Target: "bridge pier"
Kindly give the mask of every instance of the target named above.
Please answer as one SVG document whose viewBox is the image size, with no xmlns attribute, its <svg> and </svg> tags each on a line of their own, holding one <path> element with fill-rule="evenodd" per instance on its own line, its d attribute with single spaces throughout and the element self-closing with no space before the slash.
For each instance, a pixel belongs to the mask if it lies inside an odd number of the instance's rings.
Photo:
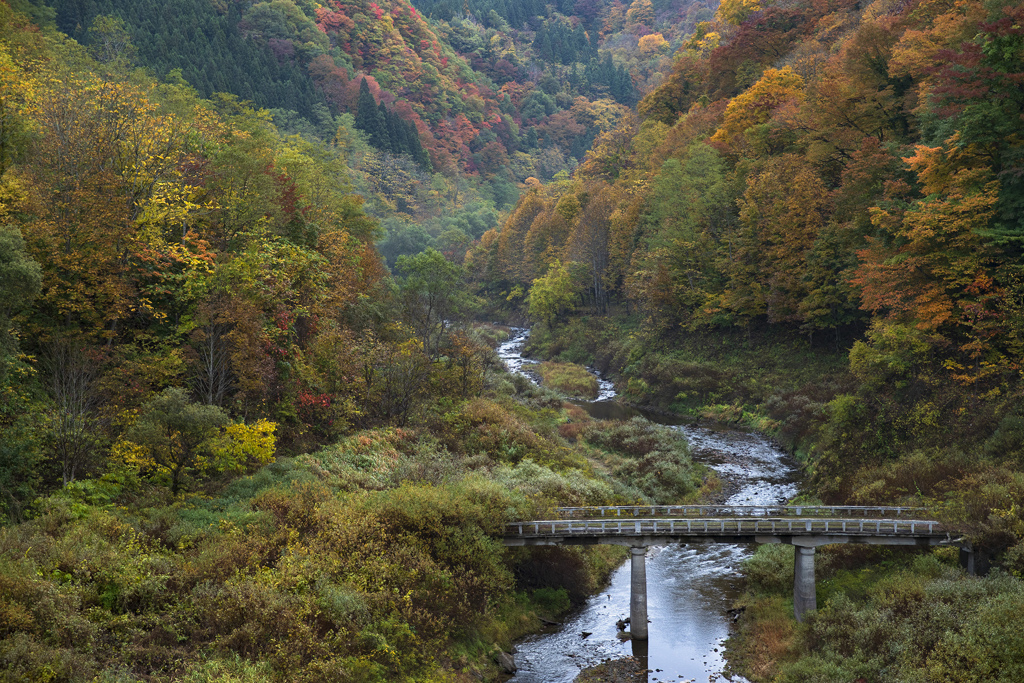
<svg viewBox="0 0 1024 683">
<path fill-rule="evenodd" d="M 647 595 L 646 572 L 645 561 L 646 547 L 630 547 L 631 559 L 631 585 L 630 608 L 630 634 L 633 640 L 648 640 Z"/>
<path fill-rule="evenodd" d="M 797 545 L 795 549 L 794 560 L 794 613 L 797 622 L 802 622 L 806 612 L 816 610 L 816 591 L 814 567 L 815 546 L 806 547 Z"/>
</svg>

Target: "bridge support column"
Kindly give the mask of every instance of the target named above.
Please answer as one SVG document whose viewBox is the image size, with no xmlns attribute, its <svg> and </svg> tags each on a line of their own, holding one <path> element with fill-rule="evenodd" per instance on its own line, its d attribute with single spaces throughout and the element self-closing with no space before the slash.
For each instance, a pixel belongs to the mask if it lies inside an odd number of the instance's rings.
<svg viewBox="0 0 1024 683">
<path fill-rule="evenodd" d="M 645 558 L 646 548 L 642 547 L 631 547 L 630 551 L 631 555 L 631 585 L 630 608 L 630 633 L 633 640 L 648 640 L 647 600 L 647 592 Z"/>
<path fill-rule="evenodd" d="M 814 561 L 815 547 L 796 546 L 794 560 L 794 611 L 796 620 L 801 623 L 806 612 L 816 610 L 816 591 L 814 567 Z"/>
</svg>

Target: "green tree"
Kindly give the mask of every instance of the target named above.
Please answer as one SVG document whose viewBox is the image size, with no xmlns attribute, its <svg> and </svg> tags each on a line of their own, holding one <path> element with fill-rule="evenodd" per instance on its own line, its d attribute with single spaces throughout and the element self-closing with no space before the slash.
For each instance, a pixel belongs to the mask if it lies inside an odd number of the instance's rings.
<svg viewBox="0 0 1024 683">
<path fill-rule="evenodd" d="M 651 228 L 648 270 L 658 273 L 659 265 L 666 269 L 671 282 L 671 297 L 685 313 L 700 309 L 721 287 L 721 278 L 717 270 L 716 261 L 722 238 L 736 222 L 735 195 L 726 175 L 726 164 L 721 155 L 707 143 L 699 142 L 690 146 L 684 159 L 668 159 L 653 183 L 648 216 Z"/>
<path fill-rule="evenodd" d="M 176 495 L 180 490 L 184 476 L 189 473 L 202 471 L 217 463 L 212 462 L 217 450 L 217 437 L 229 421 L 226 411 L 217 406 L 197 404 L 189 400 L 186 390 L 174 387 L 165 390 L 147 403 L 137 421 L 127 432 L 126 439 L 144 449 L 145 455 L 139 463 L 170 474 L 172 493 Z"/>
<path fill-rule="evenodd" d="M 40 293 L 42 281 L 40 265 L 26 255 L 24 241 L 19 230 L 11 226 L 0 226 L 0 352 L 13 349 L 14 339 L 9 330 L 11 316 L 23 309 Z"/>
<path fill-rule="evenodd" d="M 91 52 L 98 61 L 113 68 L 129 68 L 137 56 L 137 50 L 133 44 L 128 30 L 123 20 L 114 16 L 99 15 L 93 21 L 89 29 L 89 36 L 91 44 Z"/>
<path fill-rule="evenodd" d="M 360 81 L 360 88 L 357 103 L 357 109 L 355 124 L 357 128 L 367 133 L 372 144 L 379 149 L 390 150 L 389 141 L 386 126 L 374 97 L 365 78 Z"/>
<path fill-rule="evenodd" d="M 556 259 L 551 264 L 546 274 L 534 280 L 528 298 L 529 314 L 531 318 L 553 325 L 557 319 L 573 308 L 577 295 L 576 288 L 567 265 Z"/>
<path fill-rule="evenodd" d="M 400 256 L 397 261 L 397 267 L 403 278 L 400 283 L 400 295 L 404 315 L 423 345 L 424 351 L 432 360 L 436 360 L 444 349 L 452 328 L 470 309 L 471 301 L 464 284 L 464 270 L 461 266 L 451 262 L 435 249 L 429 248 L 416 256 Z"/>
</svg>

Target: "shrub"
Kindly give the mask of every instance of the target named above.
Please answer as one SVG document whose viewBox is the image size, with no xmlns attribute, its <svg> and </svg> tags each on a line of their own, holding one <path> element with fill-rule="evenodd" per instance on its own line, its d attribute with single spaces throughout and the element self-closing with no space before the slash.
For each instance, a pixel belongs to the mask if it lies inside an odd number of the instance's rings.
<svg viewBox="0 0 1024 683">
<path fill-rule="evenodd" d="M 16 633 L 0 642 L 0 661 L 4 662 L 2 673 L 4 680 L 17 681 L 45 681 L 49 683 L 85 683 L 91 680 L 95 674 L 95 664 L 90 657 L 69 647 L 55 647 L 24 633 Z"/>
<path fill-rule="evenodd" d="M 693 462 L 685 438 L 676 430 L 652 423 L 638 416 L 627 421 L 608 421 L 590 423 L 582 434 L 586 441 L 605 450 L 608 454 L 607 463 L 612 469 L 614 476 L 624 485 L 618 491 L 629 499 L 634 491 L 638 491 L 650 501 L 669 504 L 680 503 L 696 496 L 708 469 Z"/>
<path fill-rule="evenodd" d="M 795 642 L 796 631 L 791 600 L 777 596 L 769 596 L 742 600 L 744 612 L 738 623 L 736 633 L 725 653 L 732 669 L 745 671 L 746 675 L 756 681 L 772 680 L 779 666 L 787 660 Z"/>
<path fill-rule="evenodd" d="M 532 600 L 544 614 L 550 617 L 557 616 L 569 610 L 571 606 L 571 602 L 567 591 L 563 588 L 556 589 L 548 587 L 544 587 L 534 591 L 531 596 Z"/>
<path fill-rule="evenodd" d="M 756 592 L 778 593 L 783 594 L 792 589 L 794 578 L 794 551 L 793 546 L 782 544 L 760 544 L 754 554 L 744 562 L 744 569 L 750 589 Z"/>
<path fill-rule="evenodd" d="M 578 506 L 610 504 L 613 494 L 612 487 L 607 483 L 587 478 L 581 471 L 573 470 L 557 473 L 530 460 L 526 459 L 514 466 L 503 465 L 495 469 L 492 476 L 501 484 L 526 496 L 539 497 L 556 505 L 571 507 Z"/>
<path fill-rule="evenodd" d="M 511 336 L 511 331 L 508 327 L 489 324 L 478 324 L 471 327 L 470 332 L 470 337 L 475 341 L 485 345 L 493 349 L 497 347 Z"/>
<path fill-rule="evenodd" d="M 515 464 L 526 458 L 555 467 L 586 467 L 585 461 L 556 439 L 548 438 L 539 432 L 537 422 L 547 421 L 554 432 L 554 423 L 562 417 L 554 411 L 530 411 L 512 402 L 498 402 L 482 398 L 467 402 L 458 409 L 444 415 L 435 430 L 442 444 L 453 453 L 465 456 L 484 455 L 493 461 Z M 560 408 L 562 399 L 558 398 L 556 405 Z"/>
<path fill-rule="evenodd" d="M 997 429 L 985 442 L 983 446 L 983 453 L 999 460 L 1011 461 L 1019 465 L 1024 465 L 1024 417 L 1014 414 L 1004 416 Z"/>
<path fill-rule="evenodd" d="M 466 464 L 453 457 L 451 453 L 431 435 L 410 429 L 381 428 L 359 432 L 300 460 L 310 464 L 315 472 L 336 488 L 349 491 L 360 489 L 381 490 L 394 487 L 407 480 L 426 481 L 437 484 L 455 479 L 465 473 Z"/>
<path fill-rule="evenodd" d="M 514 553 L 514 571 L 518 587 L 530 589 L 544 589 L 564 590 L 573 604 L 581 604 L 598 587 L 597 578 L 590 569 L 585 549 L 571 546 L 553 546 L 549 547 L 530 547 L 518 549 Z"/>
<path fill-rule="evenodd" d="M 267 662 L 253 662 L 235 655 L 235 657 L 210 659 L 196 664 L 185 674 L 181 678 L 182 683 L 260 683 L 272 678 L 272 671 Z"/>
<path fill-rule="evenodd" d="M 994 596 L 982 602 L 960 630 L 949 630 L 938 644 L 927 662 L 929 680 L 953 683 L 1010 683 L 1024 680 L 1024 631 L 1019 626 L 1019 618 L 1024 606 L 1024 594 L 1018 585 L 1014 591 Z"/>
</svg>

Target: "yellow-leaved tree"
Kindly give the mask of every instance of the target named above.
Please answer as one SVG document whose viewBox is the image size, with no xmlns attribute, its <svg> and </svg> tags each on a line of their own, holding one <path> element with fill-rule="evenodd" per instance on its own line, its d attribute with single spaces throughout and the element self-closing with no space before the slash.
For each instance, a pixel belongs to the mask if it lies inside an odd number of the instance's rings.
<svg viewBox="0 0 1024 683">
<path fill-rule="evenodd" d="M 262 419 L 251 425 L 230 423 L 227 412 L 218 406 L 201 404 L 191 401 L 185 389 L 172 387 L 165 390 L 144 405 L 136 421 L 114 448 L 114 455 L 139 468 L 143 473 L 169 477 L 173 495 L 179 492 L 187 476 L 200 476 L 211 472 L 240 471 L 250 466 L 267 464 L 274 459 L 276 424 Z"/>
<path fill-rule="evenodd" d="M 751 129 L 770 123 L 778 111 L 787 104 L 802 102 L 804 95 L 804 79 L 787 66 L 781 69 L 768 68 L 756 83 L 728 103 L 722 125 L 711 138 L 711 142 L 727 144 L 734 152 L 748 151 L 751 139 L 757 137 Z"/>
<path fill-rule="evenodd" d="M 669 48 L 669 43 L 660 32 L 643 36 L 638 40 L 638 47 L 641 52 L 648 54 L 665 50 Z"/>
<path fill-rule="evenodd" d="M 752 14 L 760 11 L 763 6 L 761 0 L 722 0 L 716 13 L 716 19 L 721 22 L 735 25 L 739 25 Z"/>
</svg>

